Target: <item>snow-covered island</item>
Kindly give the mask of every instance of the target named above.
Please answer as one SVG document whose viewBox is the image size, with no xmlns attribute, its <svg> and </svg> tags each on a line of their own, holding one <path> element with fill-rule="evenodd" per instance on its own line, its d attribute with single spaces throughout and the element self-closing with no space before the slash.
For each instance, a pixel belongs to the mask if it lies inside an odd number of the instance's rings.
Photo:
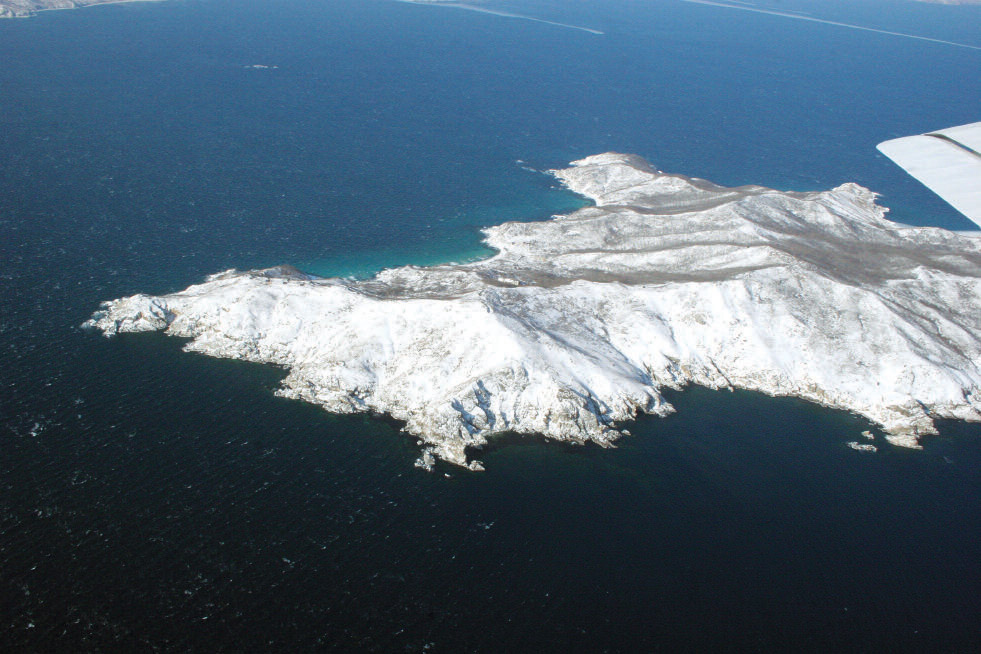
<svg viewBox="0 0 981 654">
<path fill-rule="evenodd" d="M 920 435 L 932 433 L 936 417 L 981 421 L 981 239 L 936 228 L 909 228 L 887 221 L 872 192 L 850 183 L 826 192 L 788 193 L 755 186 L 724 188 L 700 179 L 661 173 L 636 156 L 608 153 L 587 158 L 553 174 L 571 190 L 592 199 L 596 205 L 543 222 L 507 223 L 486 230 L 486 241 L 500 253 L 476 264 L 391 268 L 366 281 L 314 278 L 287 267 L 245 272 L 225 271 L 183 291 L 160 297 L 138 295 L 108 302 L 85 324 L 107 334 L 156 330 L 191 339 L 185 349 L 214 356 L 279 364 L 289 370 L 279 393 L 318 404 L 332 412 L 381 412 L 401 420 L 423 447 L 419 465 L 431 466 L 435 458 L 479 468 L 470 456 L 495 434 L 508 432 L 610 446 L 621 434 L 621 427 L 639 412 L 662 415 L 673 412 L 661 390 L 695 384 L 716 388 L 734 387 L 801 398 L 861 414 L 879 425 L 893 444 L 916 447 Z"/>
</svg>

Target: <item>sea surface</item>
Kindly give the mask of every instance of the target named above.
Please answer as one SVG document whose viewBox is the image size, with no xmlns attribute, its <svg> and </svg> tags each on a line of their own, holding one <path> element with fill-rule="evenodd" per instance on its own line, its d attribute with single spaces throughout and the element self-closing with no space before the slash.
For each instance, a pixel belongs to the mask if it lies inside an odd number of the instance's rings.
<svg viewBox="0 0 981 654">
<path fill-rule="evenodd" d="M 538 220 L 585 205 L 540 171 L 610 149 L 641 154 L 661 169 L 728 183 L 813 191 L 853 180 L 876 190 L 899 222 L 968 230 L 972 225 L 874 150 L 879 141 L 981 119 L 981 50 L 786 17 L 675 0 L 513 0 L 480 5 L 566 25 L 382 0 L 175 0 L 96 7 L 0 22 L 0 649 L 7 651 L 346 651 L 407 652 L 730 651 L 980 651 L 981 641 L 981 426 L 946 421 L 919 451 L 891 448 L 865 419 L 791 399 L 693 388 L 670 396 L 679 413 L 666 419 L 639 419 L 614 451 L 503 437 L 480 455 L 488 470 L 477 474 L 441 464 L 432 475 L 412 467 L 419 450 L 395 421 L 375 416 L 339 416 L 273 395 L 283 370 L 181 352 L 182 342 L 155 333 L 104 339 L 78 327 L 102 301 L 138 292 L 175 292 L 217 271 L 288 263 L 318 274 L 364 276 L 393 265 L 464 261 L 487 255 L 479 229 L 508 220 Z M 891 0 L 772 0 L 777 11 L 981 47 L 981 9 Z M 877 436 L 875 455 L 848 448 L 868 428 Z"/>
</svg>

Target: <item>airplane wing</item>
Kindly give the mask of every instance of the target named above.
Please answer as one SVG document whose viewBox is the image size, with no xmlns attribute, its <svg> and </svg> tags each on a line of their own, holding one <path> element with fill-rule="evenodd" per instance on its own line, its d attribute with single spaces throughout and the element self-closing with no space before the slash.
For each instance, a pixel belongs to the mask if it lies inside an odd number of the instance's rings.
<svg viewBox="0 0 981 654">
<path fill-rule="evenodd" d="M 981 226 L 981 121 L 918 135 L 889 140 L 877 145 L 877 149 L 934 192 L 969 219 Z"/>
</svg>

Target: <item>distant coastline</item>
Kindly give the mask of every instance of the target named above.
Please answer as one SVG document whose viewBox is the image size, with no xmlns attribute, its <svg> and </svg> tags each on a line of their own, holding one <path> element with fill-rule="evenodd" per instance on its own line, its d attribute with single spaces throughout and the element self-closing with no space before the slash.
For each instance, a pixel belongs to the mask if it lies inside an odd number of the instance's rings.
<svg viewBox="0 0 981 654">
<path fill-rule="evenodd" d="M 95 5 L 116 4 L 130 2 L 156 2 L 162 0 L 0 0 L 0 18 L 18 18 L 29 17 L 37 13 L 44 11 L 81 8 Z"/>
<path fill-rule="evenodd" d="M 43 11 L 74 9 L 98 5 L 137 2 L 157 2 L 162 0 L 0 0 L 0 18 L 13 18 L 28 17 Z M 458 6 L 470 9 L 481 9 L 450 0 L 401 0 L 399 1 L 415 4 Z M 919 2 L 935 4 L 952 5 L 981 5 L 981 0 L 914 0 Z"/>
</svg>

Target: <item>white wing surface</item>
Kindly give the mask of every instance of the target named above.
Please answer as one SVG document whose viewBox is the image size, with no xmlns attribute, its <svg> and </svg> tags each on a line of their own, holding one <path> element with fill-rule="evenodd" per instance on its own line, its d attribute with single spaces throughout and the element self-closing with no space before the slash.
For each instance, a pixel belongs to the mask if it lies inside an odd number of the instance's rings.
<svg viewBox="0 0 981 654">
<path fill-rule="evenodd" d="M 879 144 L 877 148 L 884 154 L 972 221 L 981 226 L 981 121 L 922 134 L 890 140 Z"/>
</svg>

